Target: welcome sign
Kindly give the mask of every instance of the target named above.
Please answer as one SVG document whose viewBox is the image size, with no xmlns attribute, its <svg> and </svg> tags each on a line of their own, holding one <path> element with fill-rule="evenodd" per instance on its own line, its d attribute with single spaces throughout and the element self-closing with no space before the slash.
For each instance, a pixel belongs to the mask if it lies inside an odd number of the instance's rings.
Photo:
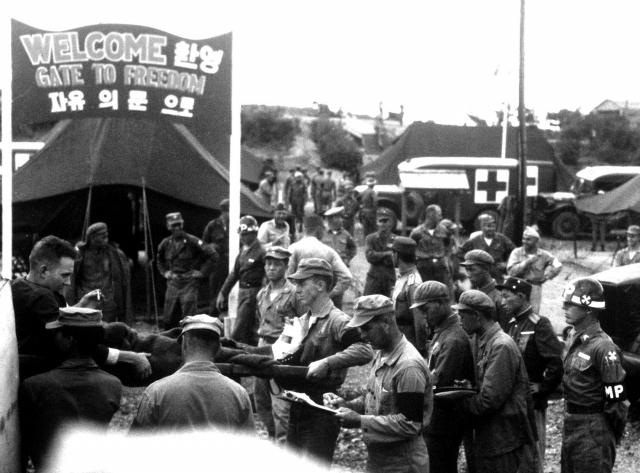
<svg viewBox="0 0 640 473">
<path fill-rule="evenodd" d="M 192 40 L 175 36 L 159 30 L 142 26 L 110 24 L 87 26 L 62 32 L 40 30 L 12 19 L 13 93 L 13 118 L 16 123 L 32 123 L 59 120 L 65 118 L 112 117 L 154 118 L 161 116 L 187 124 L 196 121 L 206 123 L 218 132 L 231 134 L 232 33 L 201 40 Z"/>
</svg>

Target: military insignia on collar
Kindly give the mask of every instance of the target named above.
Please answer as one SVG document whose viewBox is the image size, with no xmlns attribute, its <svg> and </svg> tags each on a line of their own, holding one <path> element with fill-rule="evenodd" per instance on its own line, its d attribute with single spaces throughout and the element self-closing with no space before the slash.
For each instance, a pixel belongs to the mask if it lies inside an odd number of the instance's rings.
<svg viewBox="0 0 640 473">
<path fill-rule="evenodd" d="M 580 303 L 583 305 L 590 306 L 592 301 L 591 298 L 591 296 L 584 294 L 580 296 Z"/>
<path fill-rule="evenodd" d="M 609 351 L 607 355 L 606 360 L 611 363 L 614 363 L 618 361 L 618 357 L 616 352 L 614 351 Z"/>
</svg>

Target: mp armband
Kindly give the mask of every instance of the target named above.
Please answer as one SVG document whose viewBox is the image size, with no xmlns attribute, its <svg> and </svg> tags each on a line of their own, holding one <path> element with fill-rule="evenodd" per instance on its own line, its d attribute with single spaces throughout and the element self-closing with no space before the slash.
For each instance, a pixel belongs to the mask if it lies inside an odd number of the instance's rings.
<svg viewBox="0 0 640 473">
<path fill-rule="evenodd" d="M 627 393 L 625 387 L 623 383 L 606 383 L 604 388 L 606 401 L 609 402 L 619 402 L 623 401 L 627 399 Z"/>
</svg>

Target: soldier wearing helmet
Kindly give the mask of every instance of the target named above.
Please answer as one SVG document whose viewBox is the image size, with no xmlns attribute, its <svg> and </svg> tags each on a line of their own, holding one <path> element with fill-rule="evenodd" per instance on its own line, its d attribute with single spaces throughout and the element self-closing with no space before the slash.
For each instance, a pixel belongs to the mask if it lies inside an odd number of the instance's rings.
<svg viewBox="0 0 640 473">
<path fill-rule="evenodd" d="M 239 282 L 238 304 L 236 320 L 231 338 L 236 341 L 253 345 L 257 345 L 258 339 L 257 333 L 259 320 L 256 318 L 257 296 L 265 276 L 264 259 L 266 253 L 257 237 L 259 227 L 254 217 L 250 216 L 245 216 L 240 219 L 238 230 L 242 244 L 242 248 L 236 259 L 233 270 L 228 275 L 217 298 L 216 304 L 219 311 L 223 311 L 228 302 L 229 293 L 235 284 Z"/>
<path fill-rule="evenodd" d="M 621 351 L 601 328 L 598 319 L 599 312 L 605 308 L 604 290 L 600 282 L 592 278 L 578 278 L 566 286 L 562 295 L 563 306 L 567 324 L 571 326 L 564 350 L 564 371 L 563 384 L 565 399 L 565 409 L 561 463 L 561 472 L 590 472 L 595 471 L 612 472 L 617 446 L 623 435 L 629 405 L 624 384 L 625 372 L 621 363 Z"/>
</svg>

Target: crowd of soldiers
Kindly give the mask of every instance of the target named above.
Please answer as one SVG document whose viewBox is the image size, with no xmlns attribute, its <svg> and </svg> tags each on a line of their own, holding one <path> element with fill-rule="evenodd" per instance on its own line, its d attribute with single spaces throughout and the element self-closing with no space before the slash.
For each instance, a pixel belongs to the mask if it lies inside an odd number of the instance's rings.
<svg viewBox="0 0 640 473">
<path fill-rule="evenodd" d="M 603 287 L 594 278 L 578 278 L 566 286 L 561 301 L 570 332 L 563 346 L 540 307 L 543 284 L 558 275 L 563 265 L 550 253 L 538 247 L 540 236 L 534 227 L 526 227 L 520 248 L 498 232 L 492 215 L 480 216 L 480 230 L 460 245 L 457 226 L 444 218 L 437 204 L 427 207 L 423 222 L 407 237 L 395 235 L 397 216 L 387 208 L 377 208 L 374 176 L 366 176 L 367 190 L 357 197 L 350 182 L 344 183 L 341 199 L 319 171 L 307 188 L 302 171 L 294 170 L 284 189 L 287 202 L 273 205 L 274 218 L 260 224 L 248 215 L 239 220 L 240 250 L 229 272 L 229 201 L 220 202 L 221 215 L 206 226 L 202 239 L 186 233 L 180 211 L 165 216 L 169 236 L 159 244 L 156 266 L 167 282 L 164 311 L 164 336 L 176 336 L 181 348 L 182 367 L 146 388 L 132 426 L 133 431 L 168 432 L 212 428 L 255 433 L 251 399 L 244 387 L 222 375 L 213 361 L 226 349 L 232 363 L 245 364 L 267 374 L 256 379 L 252 403 L 271 440 L 328 467 L 332 463 L 340 428 L 361 428 L 368 455 L 367 471 L 457 471 L 459 449 L 464 448 L 468 472 L 543 472 L 548 399 L 562 383 L 565 401 L 562 472 L 611 471 L 628 411 L 620 350 L 600 328 L 597 316 L 605 306 Z M 105 223 L 90 225 L 86 242 L 76 248 L 55 237 L 46 237 L 33 248 L 28 276 L 12 282 L 20 360 L 20 398 L 24 452 L 38 470 L 46 465 L 57 429 L 66 422 L 85 419 L 105 428 L 120 404 L 121 382 L 99 368 L 123 364 L 132 366 L 142 379 L 152 371 L 145 354 L 105 346 L 103 321 L 132 323 L 128 267 L 119 249 L 109 242 Z M 344 292 L 354 285 L 349 266 L 358 249 L 352 232 L 357 215 L 363 228 L 365 257 L 369 264 L 363 295 L 355 300 L 352 317 L 342 310 Z M 372 363 L 362 396 L 346 400 L 338 394 L 350 367 Z M 640 227 L 628 229 L 628 247 L 615 259 L 619 265 L 635 261 L 640 245 Z M 207 314 L 197 314 L 198 282 L 209 277 L 212 300 Z M 224 323 L 230 292 L 238 284 L 236 320 L 226 339 Z M 277 364 L 307 368 L 304 377 L 274 378 L 270 368 Z M 292 232 L 286 220 L 291 210 L 300 229 Z M 312 196 L 315 212 L 304 215 L 304 205 Z M 303 403 L 285 400 L 287 393 L 305 397 Z"/>
</svg>

